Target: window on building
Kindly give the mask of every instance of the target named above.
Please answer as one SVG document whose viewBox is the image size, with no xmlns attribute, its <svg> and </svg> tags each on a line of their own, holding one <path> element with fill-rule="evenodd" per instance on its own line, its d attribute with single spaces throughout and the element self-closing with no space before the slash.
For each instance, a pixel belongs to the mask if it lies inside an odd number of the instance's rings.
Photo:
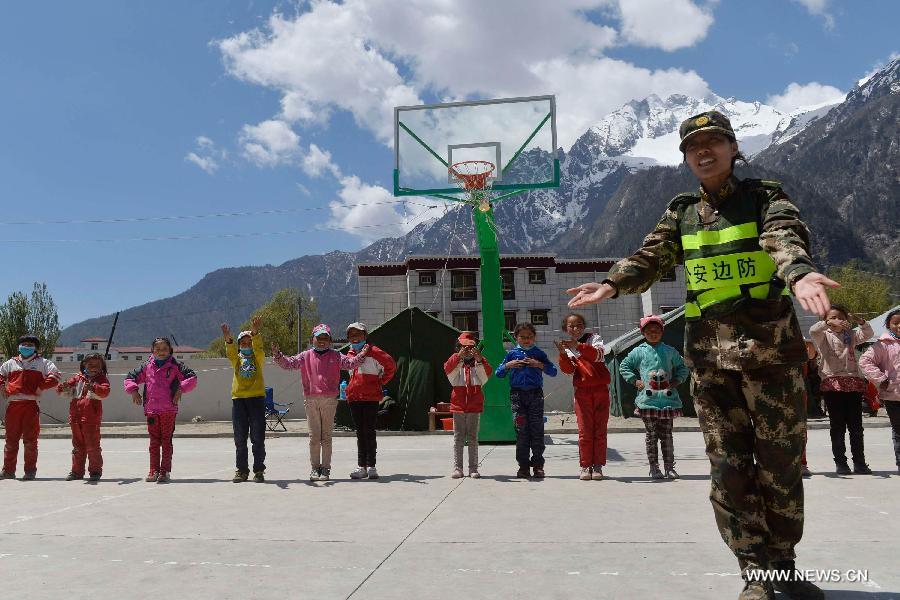
<svg viewBox="0 0 900 600">
<path fill-rule="evenodd" d="M 120 357 L 122 361 L 128 360 L 128 356 L 127 355 L 123 355 Z"/>
<path fill-rule="evenodd" d="M 90 348 L 92 350 L 98 350 L 99 346 L 98 347 L 98 343 L 91 343 Z"/>
<path fill-rule="evenodd" d="M 505 329 L 510 332 L 514 330 L 515 326 L 517 323 L 517 311 L 504 311 L 504 315 Z"/>
<path fill-rule="evenodd" d="M 79 361 L 83 360 L 85 355 L 83 354 L 78 354 L 76 360 Z"/>
<path fill-rule="evenodd" d="M 176 358 L 178 359 L 182 359 L 183 357 L 183 355 L 177 355 Z"/>
<path fill-rule="evenodd" d="M 478 332 L 478 312 L 474 311 L 468 311 L 466 312 L 454 312 L 452 315 L 453 322 L 452 320 L 453 327 L 459 330 L 464 331 Z"/>
<path fill-rule="evenodd" d="M 435 271 L 420 271 L 418 274 L 420 286 L 432 286 L 436 285 L 436 279 L 437 279 Z"/>
<path fill-rule="evenodd" d="M 468 300 L 477 300 L 476 277 L 476 271 L 453 271 L 451 277 L 451 301 Z"/>
<path fill-rule="evenodd" d="M 676 272 L 674 268 L 670 269 L 670 270 L 663 274 L 659 281 L 664 282 L 672 282 L 676 281 Z"/>
<path fill-rule="evenodd" d="M 545 326 L 549 324 L 549 310 L 539 309 L 530 311 L 530 319 L 532 324 L 538 326 Z"/>
<path fill-rule="evenodd" d="M 541 269 L 528 269 L 529 284 L 546 284 L 546 274 L 545 270 Z"/>
<path fill-rule="evenodd" d="M 142 360 L 142 357 L 140 356 L 135 356 L 135 360 L 138 361 Z"/>
<path fill-rule="evenodd" d="M 510 269 L 506 269 L 501 271 L 502 289 L 502 298 L 505 300 L 515 300 L 514 270 Z"/>
</svg>

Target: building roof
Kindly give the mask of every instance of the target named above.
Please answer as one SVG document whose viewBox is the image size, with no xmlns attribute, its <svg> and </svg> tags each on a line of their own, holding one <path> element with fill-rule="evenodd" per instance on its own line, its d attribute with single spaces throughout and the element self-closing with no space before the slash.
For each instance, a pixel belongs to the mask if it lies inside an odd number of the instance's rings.
<svg viewBox="0 0 900 600">
<path fill-rule="evenodd" d="M 376 263 L 362 263 L 357 266 L 359 275 L 368 277 L 405 275 L 409 270 L 474 269 L 480 268 L 480 257 L 476 255 L 455 255 L 449 256 L 427 255 L 409 255 L 404 262 Z M 560 258 L 553 254 L 542 253 L 508 254 L 500 256 L 500 268 L 554 268 L 558 273 L 601 272 L 608 272 L 619 259 L 604 257 L 578 259 L 572 258 Z"/>
<path fill-rule="evenodd" d="M 151 350 L 146 346 L 128 346 L 124 347 L 115 347 L 111 348 L 111 351 L 115 351 L 119 353 L 135 353 L 150 354 Z M 174 346 L 174 353 L 192 353 L 203 352 L 205 350 L 189 346 Z"/>
<path fill-rule="evenodd" d="M 108 341 L 108 338 L 98 337 L 88 337 L 90 338 L 86 338 L 79 340 L 82 342 L 104 342 Z"/>
</svg>

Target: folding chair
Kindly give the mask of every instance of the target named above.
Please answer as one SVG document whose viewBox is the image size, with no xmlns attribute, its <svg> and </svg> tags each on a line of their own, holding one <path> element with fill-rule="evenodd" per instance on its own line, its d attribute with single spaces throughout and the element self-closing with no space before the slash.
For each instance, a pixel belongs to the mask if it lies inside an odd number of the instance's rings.
<svg viewBox="0 0 900 600">
<path fill-rule="evenodd" d="M 270 431 L 278 431 L 279 425 L 282 431 L 287 431 L 286 427 L 282 421 L 290 411 L 293 403 L 278 403 L 274 401 L 273 388 L 266 386 L 265 407 L 266 428 Z"/>
</svg>

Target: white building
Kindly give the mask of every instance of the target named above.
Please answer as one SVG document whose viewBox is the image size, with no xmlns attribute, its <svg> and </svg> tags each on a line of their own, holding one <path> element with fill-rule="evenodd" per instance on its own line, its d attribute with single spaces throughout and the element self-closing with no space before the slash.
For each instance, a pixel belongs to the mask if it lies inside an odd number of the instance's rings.
<svg viewBox="0 0 900 600">
<path fill-rule="evenodd" d="M 107 345 L 107 339 L 100 337 L 89 337 L 81 340 L 79 345 L 74 347 L 58 346 L 51 355 L 45 356 L 57 364 L 71 362 L 80 362 L 88 353 L 97 352 L 103 354 Z M 151 353 L 148 346 L 110 346 L 108 353 L 111 360 L 120 360 L 127 361 L 132 360 L 138 362 L 148 359 Z M 176 359 L 186 359 L 204 350 L 188 346 L 174 346 L 174 352 Z"/>
<path fill-rule="evenodd" d="M 373 329 L 406 308 L 414 306 L 461 330 L 482 331 L 480 261 L 478 256 L 409 256 L 403 263 L 358 264 L 359 298 L 359 317 Z M 617 259 L 607 258 L 585 259 L 563 259 L 551 254 L 501 255 L 501 274 L 504 285 L 504 305 L 507 329 L 512 329 L 517 322 L 528 321 L 536 326 L 539 345 L 552 346 L 552 341 L 561 337 L 561 318 L 571 312 L 566 305 L 570 297 L 565 290 L 583 283 L 603 280 Z M 669 273 L 642 295 L 627 295 L 578 311 L 586 317 L 588 327 L 600 333 L 604 340 L 611 340 L 634 328 L 641 316 L 666 312 L 684 304 L 685 284 L 683 270 L 679 267 Z"/>
</svg>

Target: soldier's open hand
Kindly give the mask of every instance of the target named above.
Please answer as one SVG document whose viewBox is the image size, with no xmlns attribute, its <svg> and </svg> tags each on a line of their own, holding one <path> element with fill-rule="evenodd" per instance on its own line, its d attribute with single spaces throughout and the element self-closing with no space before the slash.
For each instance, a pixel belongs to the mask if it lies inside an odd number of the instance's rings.
<svg viewBox="0 0 900 600">
<path fill-rule="evenodd" d="M 812 272 L 805 275 L 793 284 L 793 291 L 795 296 L 805 310 L 814 314 L 820 317 L 824 317 L 827 312 L 832 307 L 825 288 L 837 288 L 841 287 L 839 283 L 830 279 L 821 273 Z"/>
<path fill-rule="evenodd" d="M 568 303 L 569 308 L 575 308 L 601 302 L 616 295 L 616 290 L 611 284 L 591 282 L 566 290 L 566 293 L 574 296 Z"/>
</svg>

